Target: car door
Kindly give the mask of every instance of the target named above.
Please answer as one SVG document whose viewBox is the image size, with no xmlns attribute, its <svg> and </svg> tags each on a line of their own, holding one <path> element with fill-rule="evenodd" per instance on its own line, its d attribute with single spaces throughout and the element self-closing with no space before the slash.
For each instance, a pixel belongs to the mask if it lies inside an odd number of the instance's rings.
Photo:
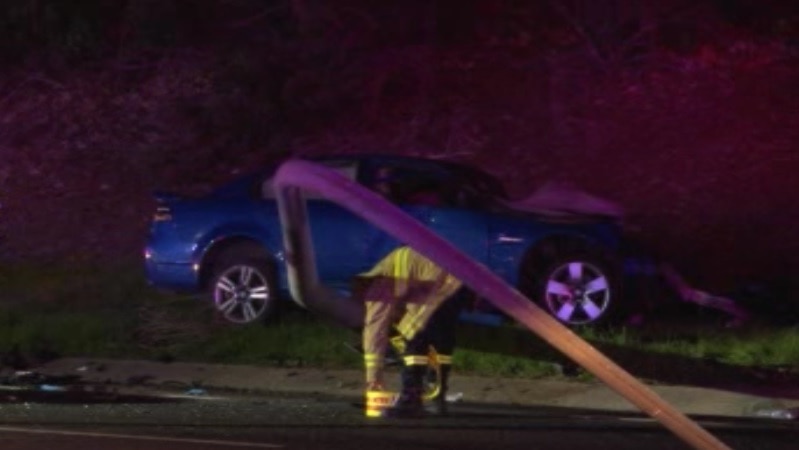
<svg viewBox="0 0 799 450">
<path fill-rule="evenodd" d="M 488 227 L 486 217 L 477 212 L 455 207 L 410 206 L 406 206 L 412 215 L 423 220 L 431 230 L 454 245 L 473 259 L 486 265 L 488 256 L 488 244 L 487 239 Z"/>
<path fill-rule="evenodd" d="M 341 206 L 325 200 L 310 200 L 307 201 L 311 233 L 319 276 L 323 282 L 329 285 L 346 288 L 353 276 L 369 269 L 376 258 L 375 248 L 387 246 L 388 238 L 385 233 Z"/>
<path fill-rule="evenodd" d="M 341 206 L 308 192 L 306 196 L 312 242 L 313 242 L 318 273 L 322 282 L 336 288 L 347 289 L 353 276 L 369 269 L 374 262 L 396 244 L 383 232 L 373 225 Z M 356 160 L 326 160 L 321 163 L 339 172 L 351 180 L 356 181 L 361 178 L 359 174 L 361 164 Z"/>
<path fill-rule="evenodd" d="M 317 271 L 321 281 L 334 288 L 347 290 L 349 287 L 352 277 L 367 270 L 381 257 L 397 245 L 397 242 L 374 226 L 342 207 L 313 192 L 305 191 L 304 195 Z M 268 176 L 258 186 L 260 200 L 265 207 L 256 209 L 264 229 L 276 231 L 271 237 L 273 248 L 281 248 L 282 244 L 278 214 L 272 178 Z M 330 159 L 316 162 L 337 171 L 349 179 L 357 181 L 362 178 L 359 172 L 363 163 L 356 159 Z"/>
</svg>

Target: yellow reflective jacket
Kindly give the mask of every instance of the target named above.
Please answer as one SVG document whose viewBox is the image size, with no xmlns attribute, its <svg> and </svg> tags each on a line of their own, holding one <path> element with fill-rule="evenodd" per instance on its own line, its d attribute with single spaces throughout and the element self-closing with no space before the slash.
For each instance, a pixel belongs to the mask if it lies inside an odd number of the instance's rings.
<svg viewBox="0 0 799 450">
<path fill-rule="evenodd" d="M 366 291 L 365 302 L 399 302 L 405 304 L 405 312 L 396 326 L 406 339 L 411 339 L 425 324 L 442 302 L 454 294 L 463 285 L 460 281 L 419 253 L 407 246 L 403 246 L 394 250 L 374 266 L 371 270 L 360 275 L 360 277 L 376 279 L 373 288 Z"/>
</svg>

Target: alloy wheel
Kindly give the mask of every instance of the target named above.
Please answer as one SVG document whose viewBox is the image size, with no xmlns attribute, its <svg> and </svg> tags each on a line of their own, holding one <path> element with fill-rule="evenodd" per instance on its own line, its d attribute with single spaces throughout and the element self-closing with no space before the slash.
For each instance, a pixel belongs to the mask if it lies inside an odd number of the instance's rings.
<svg viewBox="0 0 799 450">
<path fill-rule="evenodd" d="M 599 267 L 584 261 L 575 260 L 563 263 L 555 267 L 550 273 L 546 281 L 544 296 L 545 296 L 545 304 L 549 312 L 565 325 L 583 325 L 590 324 L 600 321 L 606 313 L 611 301 L 611 287 L 607 276 Z"/>
<path fill-rule="evenodd" d="M 220 273 L 215 282 L 213 289 L 213 296 L 215 307 L 223 316 L 228 321 L 239 324 L 251 323 L 262 317 L 267 310 L 272 297 L 270 286 L 266 275 L 257 268 L 250 265 L 234 265 Z"/>
</svg>

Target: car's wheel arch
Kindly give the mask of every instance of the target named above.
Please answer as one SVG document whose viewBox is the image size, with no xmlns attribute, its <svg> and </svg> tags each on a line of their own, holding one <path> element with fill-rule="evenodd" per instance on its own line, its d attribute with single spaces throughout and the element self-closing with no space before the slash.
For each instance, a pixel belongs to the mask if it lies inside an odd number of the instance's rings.
<svg viewBox="0 0 799 450">
<path fill-rule="evenodd" d="M 198 273 L 199 283 L 202 288 L 206 288 L 213 279 L 214 271 L 217 263 L 223 255 L 239 252 L 249 258 L 264 260 L 270 266 L 271 272 L 269 276 L 276 278 L 277 275 L 276 270 L 277 267 L 274 254 L 266 245 L 254 238 L 245 236 L 229 236 L 224 238 L 215 240 L 208 245 L 203 253 L 199 263 Z"/>
</svg>

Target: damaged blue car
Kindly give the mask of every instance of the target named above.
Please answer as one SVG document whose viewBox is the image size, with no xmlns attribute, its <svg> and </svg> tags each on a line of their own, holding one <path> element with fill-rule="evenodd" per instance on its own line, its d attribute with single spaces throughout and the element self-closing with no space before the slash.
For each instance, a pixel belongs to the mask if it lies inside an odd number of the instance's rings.
<svg viewBox="0 0 799 450">
<path fill-rule="evenodd" d="M 498 179 L 471 166 L 431 159 L 380 155 L 349 156 L 316 158 L 312 161 L 332 168 L 351 180 L 379 192 L 442 237 L 518 289 L 568 327 L 611 322 L 625 309 L 620 289 L 622 274 L 619 252 L 622 231 L 612 206 L 590 201 L 574 201 L 543 193 L 518 201 L 511 201 Z M 280 222 L 272 182 L 276 166 L 235 179 L 199 198 L 158 193 L 158 204 L 151 223 L 145 251 L 147 280 L 156 287 L 205 294 L 222 317 L 239 325 L 267 320 L 289 294 Z M 354 275 L 367 270 L 399 243 L 394 238 L 340 206 L 308 193 L 306 199 L 318 274 L 324 284 L 346 292 Z M 464 313 L 464 318 L 502 316 L 487 303 L 475 297 Z"/>
</svg>

